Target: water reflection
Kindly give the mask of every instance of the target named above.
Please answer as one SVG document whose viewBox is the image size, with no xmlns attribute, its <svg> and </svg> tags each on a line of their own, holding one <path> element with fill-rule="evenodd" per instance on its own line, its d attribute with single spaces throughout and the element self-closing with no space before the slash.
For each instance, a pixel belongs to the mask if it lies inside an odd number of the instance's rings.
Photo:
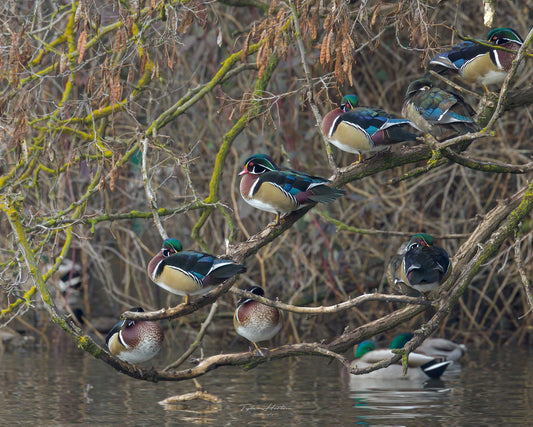
<svg viewBox="0 0 533 427">
<path fill-rule="evenodd" d="M 203 401 L 195 401 L 163 406 L 157 403 L 168 397 L 197 391 L 192 382 L 154 384 L 135 380 L 117 372 L 67 343 L 53 346 L 53 351 L 16 350 L 4 352 L 0 365 L 0 425 L 26 424 L 47 425 L 145 425 L 152 423 L 167 425 L 185 424 L 250 425 L 302 425 L 310 423 L 328 425 L 351 425 L 355 423 L 375 425 L 428 425 L 443 424 L 460 425 L 529 424 L 533 406 L 533 353 L 518 349 L 508 349 L 478 352 L 472 350 L 461 364 L 455 364 L 442 376 L 441 381 L 361 383 L 349 381 L 339 375 L 339 366 L 322 358 L 297 358 L 275 361 L 251 370 L 220 368 L 199 379 L 202 388 L 222 399 L 220 404 Z M 154 358 L 154 364 L 164 367 L 166 355 Z"/>
<path fill-rule="evenodd" d="M 356 412 L 355 417 L 362 424 L 368 423 L 372 424 L 378 421 L 394 421 L 395 425 L 401 424 L 407 420 L 434 418 L 436 414 L 445 412 L 446 406 L 450 404 L 450 396 L 454 390 L 454 383 L 460 379 L 461 369 L 456 363 L 454 369 L 450 368 L 441 379 L 429 379 L 424 381 L 401 379 L 387 380 L 364 377 L 346 374 L 344 378 L 348 381 L 349 396 L 353 401 L 353 406 Z"/>
</svg>

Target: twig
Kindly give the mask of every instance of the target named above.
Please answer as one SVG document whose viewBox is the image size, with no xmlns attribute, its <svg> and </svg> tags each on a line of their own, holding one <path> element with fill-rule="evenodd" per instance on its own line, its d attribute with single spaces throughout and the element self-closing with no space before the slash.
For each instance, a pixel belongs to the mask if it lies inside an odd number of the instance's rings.
<svg viewBox="0 0 533 427">
<path fill-rule="evenodd" d="M 529 280 L 523 266 L 520 247 L 520 236 L 518 230 L 515 234 L 514 253 L 514 259 L 521 279 L 521 283 L 525 293 L 527 300 L 528 304 L 530 307 L 529 313 L 533 310 L 533 291 Z"/>
<path fill-rule="evenodd" d="M 212 305 L 209 313 L 206 319 L 201 325 L 200 331 L 198 333 L 194 341 L 190 346 L 188 350 L 182 354 L 178 360 L 169 365 L 163 369 L 164 372 L 177 367 L 184 363 L 193 352 L 199 347 L 206 332 L 208 327 L 210 324 L 218 307 L 218 303 L 216 300 Z"/>
<path fill-rule="evenodd" d="M 297 45 L 300 53 L 302 65 L 307 84 L 306 97 L 315 118 L 315 124 L 324 144 L 330 168 L 336 173 L 337 167 L 333 158 L 332 149 L 321 129 L 322 118 L 314 101 L 312 88 L 313 88 L 312 78 L 306 59 L 305 47 L 304 47 L 300 32 L 300 27 L 297 10 L 293 1 L 289 0 L 289 3 L 293 20 L 293 23 Z"/>
<path fill-rule="evenodd" d="M 165 230 L 161 222 L 158 212 L 157 203 L 156 198 L 152 189 L 149 178 L 147 172 L 147 154 L 148 138 L 144 137 L 140 140 L 142 148 L 142 162 L 141 166 L 144 185 L 145 191 L 153 217 L 154 222 L 162 239 L 164 240 L 168 239 L 168 235 Z"/>
</svg>

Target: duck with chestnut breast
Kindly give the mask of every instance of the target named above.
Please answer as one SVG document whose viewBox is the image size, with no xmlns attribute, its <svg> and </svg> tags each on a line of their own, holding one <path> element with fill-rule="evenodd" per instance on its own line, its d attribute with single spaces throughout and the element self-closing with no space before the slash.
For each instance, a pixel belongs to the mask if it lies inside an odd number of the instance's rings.
<svg viewBox="0 0 533 427">
<path fill-rule="evenodd" d="M 254 345 L 258 352 L 262 354 L 261 350 L 256 342 L 267 341 L 274 337 L 280 330 L 282 326 L 283 316 L 282 311 L 274 307 L 269 306 L 248 298 L 241 298 L 238 303 L 238 306 L 234 314 L 234 327 L 238 335 L 243 337 L 250 341 Z M 261 287 L 255 286 L 247 291 L 259 296 L 264 296 L 264 291 Z"/>
<path fill-rule="evenodd" d="M 450 51 L 441 53 L 433 58 L 429 64 L 429 68 L 440 74 L 450 73 L 455 74 L 468 83 L 475 83 L 482 84 L 487 90 L 487 85 L 503 83 L 512 65 L 516 53 L 493 48 L 470 41 L 465 41 L 453 47 Z M 522 46 L 523 41 L 519 34 L 512 28 L 497 28 L 488 32 L 485 43 L 517 51 Z M 523 62 L 520 67 L 523 68 Z"/>
<path fill-rule="evenodd" d="M 369 107 L 358 107 L 358 96 L 351 94 L 343 97 L 339 107 L 331 111 L 324 116 L 321 127 L 324 135 L 330 143 L 347 152 L 358 154 L 360 163 L 362 153 L 386 147 L 396 143 L 411 141 L 417 138 L 420 134 L 416 127 L 409 119 L 399 118 L 379 108 Z"/>
<path fill-rule="evenodd" d="M 292 212 L 310 204 L 321 203 L 330 203 L 345 194 L 344 190 L 331 187 L 328 180 L 288 168 L 279 168 L 269 156 L 262 154 L 255 154 L 245 161 L 243 170 L 238 174 L 241 176 L 240 191 L 242 198 L 249 204 L 258 209 L 276 214 L 275 226 L 279 224 L 280 215 Z"/>
<path fill-rule="evenodd" d="M 159 253 L 151 259 L 147 268 L 149 276 L 156 284 L 169 292 L 179 295 L 185 296 L 185 304 L 189 303 L 189 296 L 202 294 L 207 292 L 231 277 L 246 271 L 245 266 L 228 259 L 223 259 L 207 253 L 192 251 L 183 251 L 181 242 L 177 239 L 173 238 L 165 240 Z"/>
<path fill-rule="evenodd" d="M 110 353 L 114 355 L 121 360 L 131 363 L 141 363 L 149 360 L 159 353 L 164 340 L 164 334 L 163 330 L 157 322 L 137 320 L 123 319 L 114 325 L 106 337 L 106 343 Z M 136 307 L 128 310 L 134 312 L 145 312 L 141 307 Z"/>
</svg>

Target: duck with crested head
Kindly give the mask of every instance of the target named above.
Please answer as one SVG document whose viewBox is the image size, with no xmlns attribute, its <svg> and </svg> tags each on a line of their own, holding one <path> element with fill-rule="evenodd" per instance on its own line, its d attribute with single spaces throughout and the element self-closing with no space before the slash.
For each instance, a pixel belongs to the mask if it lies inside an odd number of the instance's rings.
<svg viewBox="0 0 533 427">
<path fill-rule="evenodd" d="M 321 126 L 324 135 L 330 143 L 347 152 L 358 154 L 360 163 L 362 153 L 389 146 L 393 144 L 415 140 L 419 136 L 419 132 L 410 120 L 396 117 L 379 108 L 369 107 L 358 107 L 358 97 L 353 94 L 343 96 L 339 106 L 324 116 Z"/>
<path fill-rule="evenodd" d="M 486 86 L 490 84 L 501 84 L 505 79 L 517 54 L 515 53 L 493 48 L 470 41 L 465 41 L 453 47 L 450 51 L 441 53 L 433 58 L 429 64 L 429 68 L 440 74 L 452 73 L 457 75 L 468 83 L 477 83 Z M 523 40 L 513 28 L 495 28 L 488 32 L 485 43 L 517 51 L 523 45 Z"/>
<path fill-rule="evenodd" d="M 189 303 L 189 296 L 202 294 L 207 292 L 231 277 L 246 271 L 246 267 L 231 260 L 220 258 L 203 252 L 189 251 L 183 251 L 181 242 L 177 239 L 171 238 L 164 241 L 161 249 L 150 261 L 147 268 L 148 274 L 152 281 L 167 291 L 178 295 L 185 296 L 185 304 Z"/>
<path fill-rule="evenodd" d="M 164 339 L 164 334 L 163 330 L 157 322 L 137 320 L 123 319 L 114 325 L 106 337 L 106 343 L 110 353 L 114 355 L 121 360 L 131 363 L 141 363 L 149 360 L 159 353 Z M 141 307 L 136 307 L 128 310 L 134 312 L 145 312 Z"/>
<path fill-rule="evenodd" d="M 257 342 L 266 341 L 274 337 L 280 330 L 282 326 L 283 316 L 283 312 L 277 308 L 269 306 L 248 298 L 241 298 L 238 302 L 238 306 L 234 314 L 234 327 L 238 335 L 242 336 L 252 343 L 260 354 L 262 354 L 262 350 L 258 347 Z M 264 297 L 264 291 L 261 287 L 255 286 L 247 291 L 259 296 Z"/>
<path fill-rule="evenodd" d="M 453 92 L 436 87 L 430 79 L 426 78 L 421 78 L 411 83 L 407 90 L 402 110 L 402 114 L 413 122 L 420 129 L 432 135 L 439 140 L 446 139 L 471 132 L 476 132 L 481 129 L 473 119 L 475 111 L 465 102 L 461 96 Z"/>
<path fill-rule="evenodd" d="M 415 296 L 436 290 L 448 277 L 452 269 L 450 260 L 448 254 L 445 249 L 435 245 L 433 237 L 425 233 L 419 233 L 412 236 L 408 243 L 402 246 L 398 255 L 394 256 L 389 264 L 387 275 L 392 285 L 405 294 Z"/>
<path fill-rule="evenodd" d="M 243 171 L 239 173 L 241 177 L 240 188 L 240 194 L 247 203 L 258 209 L 276 214 L 275 226 L 279 224 L 280 215 L 292 212 L 306 206 L 317 203 L 330 203 L 345 194 L 344 190 L 331 187 L 327 185 L 330 181 L 298 171 L 286 168 L 279 168 L 269 156 L 264 154 L 256 154 L 245 160 Z"/>
</svg>

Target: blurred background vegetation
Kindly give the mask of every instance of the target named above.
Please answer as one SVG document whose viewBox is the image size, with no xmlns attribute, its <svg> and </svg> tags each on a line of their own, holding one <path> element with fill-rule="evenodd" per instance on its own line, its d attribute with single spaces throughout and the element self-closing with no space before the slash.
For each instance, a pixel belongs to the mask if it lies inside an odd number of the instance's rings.
<svg viewBox="0 0 533 427">
<path fill-rule="evenodd" d="M 151 310 L 176 305 L 182 300 L 153 285 L 144 268 L 163 242 L 151 214 L 156 208 L 167 235 L 181 239 L 185 248 L 223 254 L 228 243 L 237 244 L 263 229 L 274 217 L 245 205 L 238 192 L 238 172 L 247 156 L 260 152 L 269 154 L 278 162 L 322 177 L 333 176 L 310 103 L 316 105 L 322 116 L 336 106 L 344 94 L 356 92 L 362 105 L 378 106 L 399 116 L 407 84 L 422 75 L 431 56 L 459 42 L 458 34 L 484 39 L 489 28 L 483 25 L 483 1 L 240 1 L 63 1 L 41 0 L 33 1 L 5 1 L 0 7 L 0 194 L 2 204 L 0 266 L 2 323 L 26 333 L 41 334 L 51 326 L 22 255 L 21 236 L 14 233 L 5 209 L 14 208 L 20 217 L 24 236 L 44 273 L 54 273 L 46 285 L 63 313 L 82 313 L 87 322 L 104 331 L 128 308 L 139 305 Z M 452 256 L 480 220 L 499 201 L 528 184 L 532 174 L 502 174 L 480 172 L 449 162 L 411 179 L 397 179 L 426 164 L 421 162 L 393 168 L 346 184 L 347 195 L 331 205 L 315 207 L 285 233 L 245 261 L 249 271 L 236 282 L 241 289 L 256 283 L 266 289 L 266 296 L 297 305 L 329 305 L 371 291 L 391 292 L 384 273 L 388 260 L 413 233 L 430 232 Z M 460 341 L 485 344 L 492 340 L 524 344 L 531 341 L 531 312 L 515 261 L 514 246 L 519 241 L 524 272 L 531 279 L 532 218 L 522 224 L 520 238 L 505 243 L 498 254 L 481 271 L 441 327 L 440 335 Z M 514 164 L 530 163 L 533 150 L 531 104 L 506 112 L 497 122 L 494 137 L 477 140 L 467 150 L 475 159 Z M 393 304 L 373 303 L 343 313 L 310 317 L 292 314 L 277 341 L 286 342 L 331 339 L 347 328 L 363 324 L 393 310 Z M 524 38 L 533 19 L 533 0 L 500 0 L 491 27 L 513 27 Z M 219 309 L 208 337 L 234 339 L 231 320 L 237 297 L 227 294 L 219 298 Z M 206 309 L 173 321 L 173 329 L 193 333 L 206 315 Z M 305 75 L 292 18 L 296 10 L 310 76 Z M 515 79 L 514 88 L 530 87 L 532 74 L 531 60 L 526 60 L 526 70 Z M 357 157 L 331 148 L 338 167 L 349 166 Z M 375 234 L 338 230 L 329 217 Z M 69 262 L 50 270 L 61 253 Z M 81 277 L 77 286 L 60 286 L 60 278 L 74 285 L 73 276 Z M 308 98 L 308 76 L 312 84 L 312 99 Z M 480 99 L 466 97 L 475 108 Z M 143 178 L 143 145 L 147 148 Z M 469 88 L 484 96 L 483 87 Z M 401 327 L 411 329 L 419 318 Z"/>
</svg>

